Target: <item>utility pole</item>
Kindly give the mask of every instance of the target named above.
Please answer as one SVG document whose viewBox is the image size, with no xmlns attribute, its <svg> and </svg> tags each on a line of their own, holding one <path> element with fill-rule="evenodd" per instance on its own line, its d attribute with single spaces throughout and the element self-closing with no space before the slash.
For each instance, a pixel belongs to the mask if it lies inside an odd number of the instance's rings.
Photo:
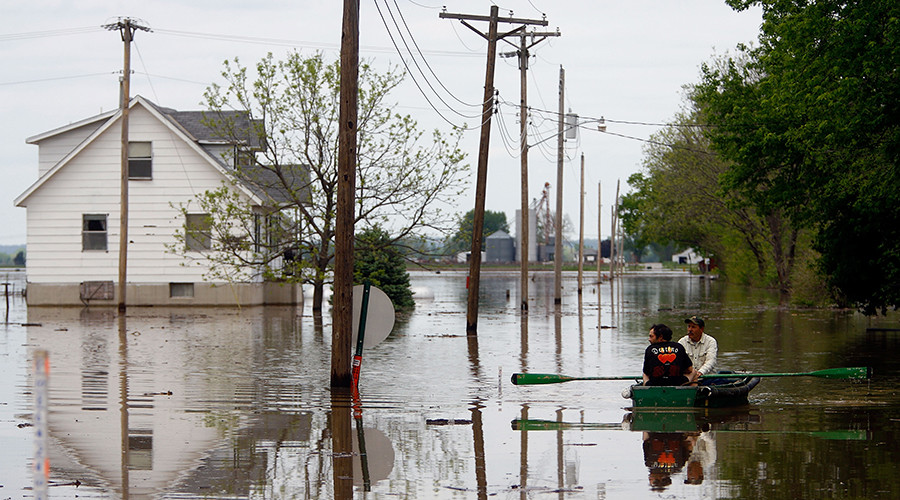
<svg viewBox="0 0 900 500">
<path fill-rule="evenodd" d="M 582 153 L 581 158 L 580 181 L 580 214 L 579 237 L 578 268 L 578 280 L 577 293 L 581 296 L 583 287 L 583 267 L 584 245 L 584 199 L 585 195 L 584 186 L 584 154 Z"/>
<path fill-rule="evenodd" d="M 617 248 L 617 231 L 618 217 L 617 210 L 618 212 L 619 195 L 620 181 L 617 179 L 617 184 L 616 195 L 613 203 L 611 206 L 611 253 L 610 276 L 611 282 L 614 280 L 617 269 L 617 261 L 618 257 Z"/>
<path fill-rule="evenodd" d="M 598 244 L 597 267 L 598 301 L 599 299 L 599 287 L 602 282 L 602 271 L 601 269 L 602 261 L 602 208 L 601 199 L 602 191 L 600 182 L 598 182 L 598 233 Z"/>
<path fill-rule="evenodd" d="M 519 239 L 521 273 L 520 277 L 521 311 L 528 311 L 528 301 L 529 233 L 529 225 L 528 168 L 527 117 L 527 76 L 529 49 L 549 37 L 562 35 L 558 32 L 533 32 L 520 34 L 520 46 L 516 52 L 501 54 L 501 57 L 508 56 L 518 56 L 520 75 L 520 143 L 521 179 L 521 199 Z M 527 43 L 530 35 L 531 43 Z"/>
<path fill-rule="evenodd" d="M 556 216 L 554 259 L 555 290 L 554 301 L 555 304 L 561 304 L 561 281 L 562 259 L 562 226 L 563 192 L 562 184 L 563 180 L 564 134 L 565 117 L 564 104 L 564 87 L 565 73 L 563 67 L 560 65 L 559 88 L 559 106 L 558 127 L 557 144 L 558 148 L 557 155 L 557 183 Z"/>
<path fill-rule="evenodd" d="M 127 258 L 128 236 L 128 181 L 129 177 L 128 158 L 130 83 L 131 66 L 130 61 L 131 44 L 136 30 L 150 31 L 150 29 L 129 18 L 121 18 L 115 23 L 107 24 L 102 27 L 108 30 L 119 30 L 124 44 L 124 53 L 123 76 L 120 89 L 121 133 L 121 155 L 120 190 L 120 223 L 118 269 L 118 310 L 122 312 L 126 311 Z"/>
<path fill-rule="evenodd" d="M 499 19 L 499 6 L 491 5 L 490 16 L 482 16 L 441 12 L 438 17 L 446 19 L 459 19 L 462 24 L 487 40 L 488 48 L 483 105 L 476 187 L 468 293 L 466 330 L 469 335 L 477 335 L 477 325 L 482 241 L 484 218 L 484 210 L 486 190 L 487 167 L 491 120 L 494 104 L 494 76 L 497 40 L 516 34 L 524 30 L 526 25 L 548 25 L 546 20 L 517 19 L 512 17 Z M 466 21 L 487 21 L 489 25 L 488 33 L 483 33 Z M 500 22 L 522 25 L 505 33 L 498 33 L 498 26 Z"/>
<path fill-rule="evenodd" d="M 351 374 L 353 259 L 355 189 L 357 158 L 357 130 L 359 31 L 359 0 L 343 0 L 343 19 L 341 41 L 338 174 L 335 238 L 335 261 L 334 270 L 332 352 L 331 361 L 331 387 L 350 388 L 352 379 Z"/>
</svg>

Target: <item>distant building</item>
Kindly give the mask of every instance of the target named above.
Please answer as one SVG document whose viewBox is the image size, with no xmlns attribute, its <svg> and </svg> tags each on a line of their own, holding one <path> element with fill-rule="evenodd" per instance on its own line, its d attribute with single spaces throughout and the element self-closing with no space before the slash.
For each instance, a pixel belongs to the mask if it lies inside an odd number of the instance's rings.
<svg viewBox="0 0 900 500">
<path fill-rule="evenodd" d="M 704 260 L 702 256 L 698 254 L 691 248 L 690 248 L 672 256 L 672 262 L 680 264 L 696 264 Z"/>
<path fill-rule="evenodd" d="M 536 210 L 528 210 L 528 258 L 531 263 L 539 260 L 538 255 L 537 232 L 537 214 Z M 515 261 L 521 262 L 522 249 L 521 238 L 523 233 L 522 228 L 522 218 L 521 209 L 515 211 L 515 229 L 516 233 L 515 246 Z"/>
<path fill-rule="evenodd" d="M 486 261 L 491 262 L 511 262 L 515 261 L 515 251 L 514 240 L 510 235 L 503 231 L 497 231 L 486 237 Z"/>
<path fill-rule="evenodd" d="M 260 277 L 245 283 L 207 282 L 202 277 L 208 268 L 202 253 L 211 251 L 207 214 L 191 213 L 184 216 L 178 207 L 196 200 L 198 195 L 228 183 L 243 201 L 259 207 L 277 206 L 277 197 L 239 179 L 233 166 L 253 157 L 256 147 L 248 113 L 230 112 L 216 116 L 248 131 L 247 141 L 226 141 L 203 123 L 203 111 L 185 112 L 162 108 L 139 96 L 131 99 L 129 112 L 127 301 L 128 305 L 195 305 L 293 303 L 303 299 L 298 287 L 266 282 Z M 121 111 L 116 109 L 30 138 L 26 141 L 39 147 L 38 180 L 15 200 L 16 205 L 27 209 L 27 301 L 29 305 L 55 305 L 116 304 L 120 245 Z M 191 261 L 166 249 L 175 242 L 177 230 L 183 231 L 187 243 L 199 258 Z M 266 223 L 263 216 L 254 231 L 265 231 Z"/>
</svg>

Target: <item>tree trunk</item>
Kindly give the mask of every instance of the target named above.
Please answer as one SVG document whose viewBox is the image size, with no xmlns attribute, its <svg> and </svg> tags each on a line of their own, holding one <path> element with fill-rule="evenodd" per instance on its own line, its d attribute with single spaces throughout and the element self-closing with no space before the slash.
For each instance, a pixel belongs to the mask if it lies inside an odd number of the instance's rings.
<svg viewBox="0 0 900 500">
<path fill-rule="evenodd" d="M 791 230 L 787 242 L 784 241 L 784 221 L 780 214 L 773 214 L 767 216 L 773 250 L 773 259 L 777 275 L 779 289 L 782 293 L 789 294 L 791 290 L 792 270 L 795 258 L 797 234 L 797 230 Z"/>
</svg>

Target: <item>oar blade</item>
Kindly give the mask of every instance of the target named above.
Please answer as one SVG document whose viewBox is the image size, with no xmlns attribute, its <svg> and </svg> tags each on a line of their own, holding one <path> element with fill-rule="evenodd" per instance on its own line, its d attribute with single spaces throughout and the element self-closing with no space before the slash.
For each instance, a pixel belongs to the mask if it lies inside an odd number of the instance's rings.
<svg viewBox="0 0 900 500">
<path fill-rule="evenodd" d="M 848 367 L 846 368 L 834 368 L 815 371 L 809 374 L 821 378 L 836 379 L 846 379 L 859 380 L 870 379 L 872 375 L 870 367 Z"/>
<path fill-rule="evenodd" d="M 573 377 L 556 374 L 524 373 L 514 373 L 511 378 L 512 383 L 515 385 L 525 385 L 548 384 L 567 382 L 576 379 Z"/>
</svg>

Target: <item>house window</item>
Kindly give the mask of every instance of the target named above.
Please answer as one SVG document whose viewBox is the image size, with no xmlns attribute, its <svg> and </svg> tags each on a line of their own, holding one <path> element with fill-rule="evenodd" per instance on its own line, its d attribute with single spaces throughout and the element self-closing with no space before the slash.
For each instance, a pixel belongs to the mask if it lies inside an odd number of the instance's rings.
<svg viewBox="0 0 900 500">
<path fill-rule="evenodd" d="M 211 247 L 211 221 L 208 214 L 187 214 L 185 225 L 185 245 L 188 251 L 198 251 L 209 250 Z"/>
<path fill-rule="evenodd" d="M 129 179 L 140 179 L 147 180 L 152 179 L 152 153 L 151 142 L 128 142 L 128 159 Z"/>
<path fill-rule="evenodd" d="M 170 298 L 194 298 L 194 283 L 173 283 L 175 282 L 169 284 L 170 290 Z"/>
<path fill-rule="evenodd" d="M 251 151 L 244 149 L 236 148 L 234 153 L 235 157 L 234 164 L 235 167 L 250 167 L 256 164 L 255 154 Z"/>
<path fill-rule="evenodd" d="M 254 234 L 253 241 L 253 248 L 254 252 L 259 253 L 261 252 L 262 232 L 262 216 L 259 214 L 253 214 L 253 230 Z"/>
<path fill-rule="evenodd" d="M 107 214 L 83 214 L 83 226 L 82 235 L 83 251 L 96 250 L 107 250 Z"/>
</svg>

